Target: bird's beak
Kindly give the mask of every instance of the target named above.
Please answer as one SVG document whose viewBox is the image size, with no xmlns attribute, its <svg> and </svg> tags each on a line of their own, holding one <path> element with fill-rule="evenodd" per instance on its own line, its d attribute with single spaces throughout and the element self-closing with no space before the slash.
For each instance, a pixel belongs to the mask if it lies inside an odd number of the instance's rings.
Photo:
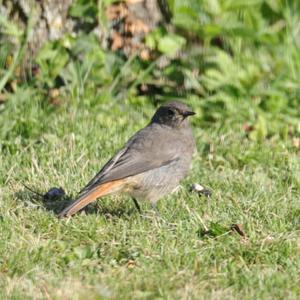
<svg viewBox="0 0 300 300">
<path fill-rule="evenodd" d="M 192 111 L 186 111 L 181 114 L 185 117 L 185 118 L 189 116 L 195 115 L 196 113 Z"/>
</svg>

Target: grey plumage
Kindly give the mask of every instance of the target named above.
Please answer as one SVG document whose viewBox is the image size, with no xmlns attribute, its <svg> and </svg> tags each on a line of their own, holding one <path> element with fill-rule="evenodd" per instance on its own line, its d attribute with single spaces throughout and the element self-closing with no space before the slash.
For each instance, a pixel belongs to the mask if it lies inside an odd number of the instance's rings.
<svg viewBox="0 0 300 300">
<path fill-rule="evenodd" d="M 188 123 L 187 116 L 194 114 L 187 106 L 179 102 L 174 101 L 160 107 L 157 111 L 148 125 L 133 135 L 121 150 L 107 162 L 99 172 L 87 185 L 79 194 L 79 199 L 73 203 L 79 202 L 86 197 L 93 191 L 102 186 L 106 183 L 124 180 L 124 184 L 118 186 L 111 192 L 117 192 L 122 191 L 126 192 L 137 200 L 145 199 L 153 203 L 166 194 L 170 192 L 178 185 L 180 180 L 186 175 L 190 165 L 195 144 L 191 129 Z M 61 216 L 68 215 L 68 209 L 75 206 L 72 204 L 62 212 Z"/>
</svg>

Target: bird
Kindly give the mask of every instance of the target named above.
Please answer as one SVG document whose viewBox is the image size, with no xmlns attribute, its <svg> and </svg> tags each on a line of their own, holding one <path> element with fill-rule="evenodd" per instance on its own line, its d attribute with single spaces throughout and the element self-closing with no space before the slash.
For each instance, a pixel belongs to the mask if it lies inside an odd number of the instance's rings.
<svg viewBox="0 0 300 300">
<path fill-rule="evenodd" d="M 68 217 L 73 215 L 98 198 L 117 193 L 128 194 L 132 199 L 138 211 L 141 211 L 139 201 L 149 201 L 153 209 L 157 211 L 157 204 L 158 200 L 175 190 L 179 185 L 180 181 L 186 176 L 190 167 L 195 147 L 195 140 L 188 120 L 190 116 L 196 114 L 185 104 L 178 101 L 172 101 L 161 105 L 154 114 L 149 124 L 134 134 L 128 141 L 102 168 L 88 183 L 79 193 L 77 199 L 59 213 L 59 218 Z"/>
</svg>

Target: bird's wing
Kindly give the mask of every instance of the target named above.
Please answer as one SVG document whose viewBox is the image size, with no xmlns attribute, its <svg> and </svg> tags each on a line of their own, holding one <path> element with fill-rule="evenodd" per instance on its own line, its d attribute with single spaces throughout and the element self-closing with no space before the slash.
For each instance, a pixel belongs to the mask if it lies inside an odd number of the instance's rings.
<svg viewBox="0 0 300 300">
<path fill-rule="evenodd" d="M 171 139 L 174 143 L 173 133 L 167 128 L 162 126 L 157 126 L 157 124 L 150 124 L 150 125 L 136 133 L 120 151 L 107 162 L 104 166 L 79 194 L 82 196 L 90 191 L 99 185 L 112 181 L 121 179 L 141 173 L 168 164 L 173 161 L 179 159 L 176 145 L 173 147 L 170 146 Z"/>
</svg>

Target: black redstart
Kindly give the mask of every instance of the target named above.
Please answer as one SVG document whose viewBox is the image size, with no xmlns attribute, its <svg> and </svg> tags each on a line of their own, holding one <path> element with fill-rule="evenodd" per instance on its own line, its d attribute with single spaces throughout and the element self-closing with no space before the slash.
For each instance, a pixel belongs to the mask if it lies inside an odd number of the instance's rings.
<svg viewBox="0 0 300 300">
<path fill-rule="evenodd" d="M 187 117 L 196 114 L 184 104 L 179 102 L 173 101 L 159 107 L 149 124 L 132 136 L 123 148 L 114 156 L 109 160 L 99 172 L 82 190 L 79 194 L 78 198 L 61 212 L 58 216 L 63 217 L 71 216 L 90 203 L 100 197 L 120 192 L 129 194 L 132 198 L 138 210 L 140 210 L 138 200 L 147 200 L 151 202 L 152 206 L 155 210 L 158 199 L 171 192 L 179 185 L 180 180 L 184 178 L 189 168 L 194 150 L 195 144 L 191 129 L 188 122 Z"/>
</svg>

